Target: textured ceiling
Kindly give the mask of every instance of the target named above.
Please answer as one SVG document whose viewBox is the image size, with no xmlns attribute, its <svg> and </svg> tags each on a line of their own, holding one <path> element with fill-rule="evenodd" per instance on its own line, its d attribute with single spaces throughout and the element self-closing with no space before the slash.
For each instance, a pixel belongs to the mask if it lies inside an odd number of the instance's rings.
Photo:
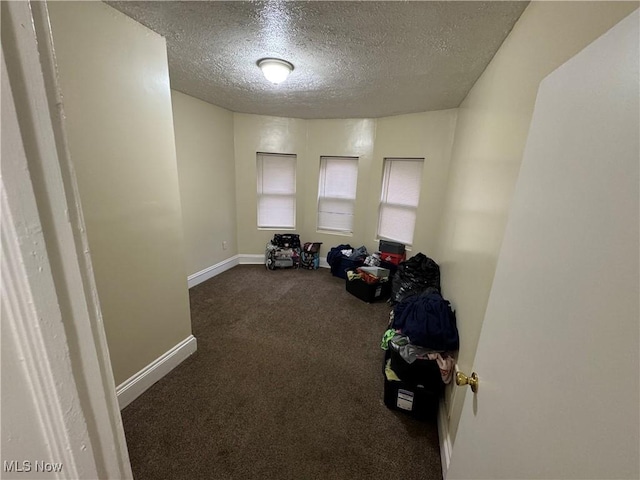
<svg viewBox="0 0 640 480">
<path fill-rule="evenodd" d="M 123 1 L 107 3 L 160 34 L 166 37 L 172 88 L 233 111 L 269 115 L 305 118 L 341 118 L 376 117 L 457 107 L 491 59 L 527 5 L 527 2 L 495 1 L 330 2 L 320 1 L 223 2 Z M 276 86 L 266 82 L 255 62 L 262 57 L 279 57 L 292 63 L 296 66 L 288 81 Z"/>
</svg>

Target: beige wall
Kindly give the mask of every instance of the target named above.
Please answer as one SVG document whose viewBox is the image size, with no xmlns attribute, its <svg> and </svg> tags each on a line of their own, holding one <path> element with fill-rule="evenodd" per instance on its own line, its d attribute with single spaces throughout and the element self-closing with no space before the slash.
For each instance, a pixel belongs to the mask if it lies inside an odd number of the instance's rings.
<svg viewBox="0 0 640 480">
<path fill-rule="evenodd" d="M 266 242 L 272 238 L 275 230 L 257 229 L 257 203 L 256 152 L 264 152 L 297 155 L 296 191 L 299 199 L 304 187 L 304 176 L 300 166 L 304 159 L 306 147 L 306 125 L 304 120 L 297 119 L 234 113 L 234 139 L 236 178 L 237 232 L 239 254 L 264 254 Z M 301 209 L 297 206 L 296 227 L 300 225 L 303 217 Z"/>
<path fill-rule="evenodd" d="M 375 144 L 375 156 L 373 168 L 374 180 L 369 191 L 369 205 L 378 206 L 382 177 L 383 159 L 387 157 L 412 157 L 425 158 L 422 179 L 422 184 L 413 244 L 410 255 L 420 252 L 432 257 L 434 252 L 438 222 L 443 208 L 457 114 L 456 109 L 381 118 L 377 120 L 377 132 Z M 375 239 L 377 229 L 378 213 L 377 208 L 369 208 L 367 213 L 368 231 L 369 238 Z"/>
<path fill-rule="evenodd" d="M 306 124 L 308 130 L 304 177 L 306 187 L 297 201 L 303 206 L 304 216 L 301 230 L 304 241 L 318 241 L 323 242 L 320 255 L 325 257 L 330 248 L 342 243 L 348 243 L 354 246 L 366 244 L 369 249 L 372 245 L 371 239 L 366 236 L 366 218 L 370 209 L 367 200 L 372 177 L 373 153 L 376 123 L 373 119 L 332 119 L 330 120 L 308 120 Z M 321 156 L 347 156 L 358 157 L 358 175 L 353 232 L 352 236 L 317 232 L 317 214 L 318 182 Z"/>
<path fill-rule="evenodd" d="M 191 334 L 184 254 L 182 226 L 165 39 L 101 2 L 51 2 L 49 6 L 67 124 L 69 146 L 76 173 L 115 380 L 118 385 Z"/>
<path fill-rule="evenodd" d="M 241 254 L 261 254 L 266 242 L 273 236 L 274 230 L 258 230 L 256 224 L 256 151 L 298 154 L 297 173 L 297 207 L 296 232 L 300 234 L 302 241 L 323 241 L 321 256 L 325 256 L 330 248 L 341 243 L 349 243 L 355 246 L 365 245 L 371 252 L 377 249 L 376 235 L 383 163 L 384 157 L 424 157 L 423 186 L 419 210 L 420 220 L 416 228 L 414 251 L 431 252 L 435 241 L 435 230 L 443 203 L 456 119 L 456 109 L 373 119 L 348 119 L 308 120 L 241 114 L 234 114 L 237 201 L 238 205 L 238 249 Z M 318 183 L 320 156 L 359 156 L 358 181 L 353 235 L 330 234 L 316 231 Z"/>
<path fill-rule="evenodd" d="M 467 373 L 471 372 L 511 201 L 520 166 L 539 82 L 548 74 L 571 57 L 637 7 L 637 2 L 531 2 L 483 74 L 476 83 L 459 109 L 446 203 L 439 229 L 435 257 L 441 267 L 443 291 L 456 307 L 461 343 L 458 362 L 461 370 Z M 449 429 L 454 440 L 465 390 L 455 389 L 455 398 L 451 399 L 452 413 Z"/>
<path fill-rule="evenodd" d="M 236 255 L 237 251 L 236 226 L 236 205 L 233 133 L 233 113 L 229 111 L 176 91 L 172 91 L 172 100 L 177 158 L 185 242 L 187 275 L 191 275 Z M 226 241 L 226 250 L 222 245 Z"/>
</svg>

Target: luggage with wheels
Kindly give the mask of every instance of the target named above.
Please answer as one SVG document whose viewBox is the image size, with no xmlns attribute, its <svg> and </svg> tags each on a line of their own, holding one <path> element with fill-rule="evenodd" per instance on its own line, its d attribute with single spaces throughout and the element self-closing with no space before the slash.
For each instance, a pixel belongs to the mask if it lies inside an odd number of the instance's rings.
<svg viewBox="0 0 640 480">
<path fill-rule="evenodd" d="M 300 256 L 299 249 L 293 248 L 284 248 L 274 245 L 271 241 L 267 243 L 265 250 L 265 267 L 270 270 L 274 270 L 277 268 L 298 268 L 300 264 Z"/>
</svg>

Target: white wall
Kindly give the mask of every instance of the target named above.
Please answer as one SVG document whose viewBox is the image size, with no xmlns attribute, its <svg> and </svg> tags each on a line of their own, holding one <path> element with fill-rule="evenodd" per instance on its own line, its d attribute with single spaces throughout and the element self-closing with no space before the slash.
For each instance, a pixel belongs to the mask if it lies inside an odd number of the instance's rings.
<svg viewBox="0 0 640 480">
<path fill-rule="evenodd" d="M 172 91 L 173 113 L 182 214 L 184 228 L 187 274 L 191 275 L 217 264 L 237 254 L 236 222 L 236 201 L 235 182 L 229 180 L 235 178 L 235 170 L 233 136 L 233 113 L 190 96 L 176 91 Z M 222 245 L 226 242 L 226 250 Z"/>
<path fill-rule="evenodd" d="M 70 153 L 75 169 L 116 385 L 126 380 L 190 335 L 191 328 L 186 275 L 171 101 L 165 39 L 101 2 L 51 2 L 49 6 L 54 44 L 63 96 Z"/>
<path fill-rule="evenodd" d="M 518 174 L 539 83 L 548 74 L 638 6 L 637 2 L 531 2 L 495 56 L 459 108 L 449 180 L 446 190 L 446 201 L 438 231 L 435 258 L 440 265 L 444 293 L 456 307 L 461 344 L 458 361 L 461 370 L 469 373 L 472 369 L 476 348 L 484 317 L 516 180 Z M 456 398 L 449 400 L 453 404 L 449 431 L 454 440 L 465 390 L 455 389 Z"/>
</svg>

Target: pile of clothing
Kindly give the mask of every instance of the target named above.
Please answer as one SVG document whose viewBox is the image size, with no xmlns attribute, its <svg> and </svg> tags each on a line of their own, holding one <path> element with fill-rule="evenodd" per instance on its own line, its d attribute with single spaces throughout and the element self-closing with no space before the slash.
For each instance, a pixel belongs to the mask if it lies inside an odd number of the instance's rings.
<svg viewBox="0 0 640 480">
<path fill-rule="evenodd" d="M 388 328 L 382 336 L 381 348 L 386 351 L 385 360 L 385 402 L 389 407 L 407 410 L 406 393 L 394 392 L 412 392 L 423 397 L 427 396 L 430 401 L 423 409 L 428 409 L 430 414 L 435 415 L 445 385 L 452 381 L 456 353 L 459 348 L 459 338 L 456 323 L 456 318 L 449 301 L 443 298 L 440 291 L 440 277 L 438 265 L 431 259 L 420 253 L 400 264 L 392 282 L 392 295 L 390 301 L 393 305 Z M 412 410 L 421 405 L 411 403 Z"/>
<path fill-rule="evenodd" d="M 364 264 L 364 261 L 368 254 L 366 247 L 362 246 L 358 248 L 354 248 L 348 244 L 342 244 L 332 248 L 327 255 L 327 262 L 330 266 L 331 274 L 340 278 L 346 279 L 347 275 L 347 271 L 356 269 Z"/>
</svg>

